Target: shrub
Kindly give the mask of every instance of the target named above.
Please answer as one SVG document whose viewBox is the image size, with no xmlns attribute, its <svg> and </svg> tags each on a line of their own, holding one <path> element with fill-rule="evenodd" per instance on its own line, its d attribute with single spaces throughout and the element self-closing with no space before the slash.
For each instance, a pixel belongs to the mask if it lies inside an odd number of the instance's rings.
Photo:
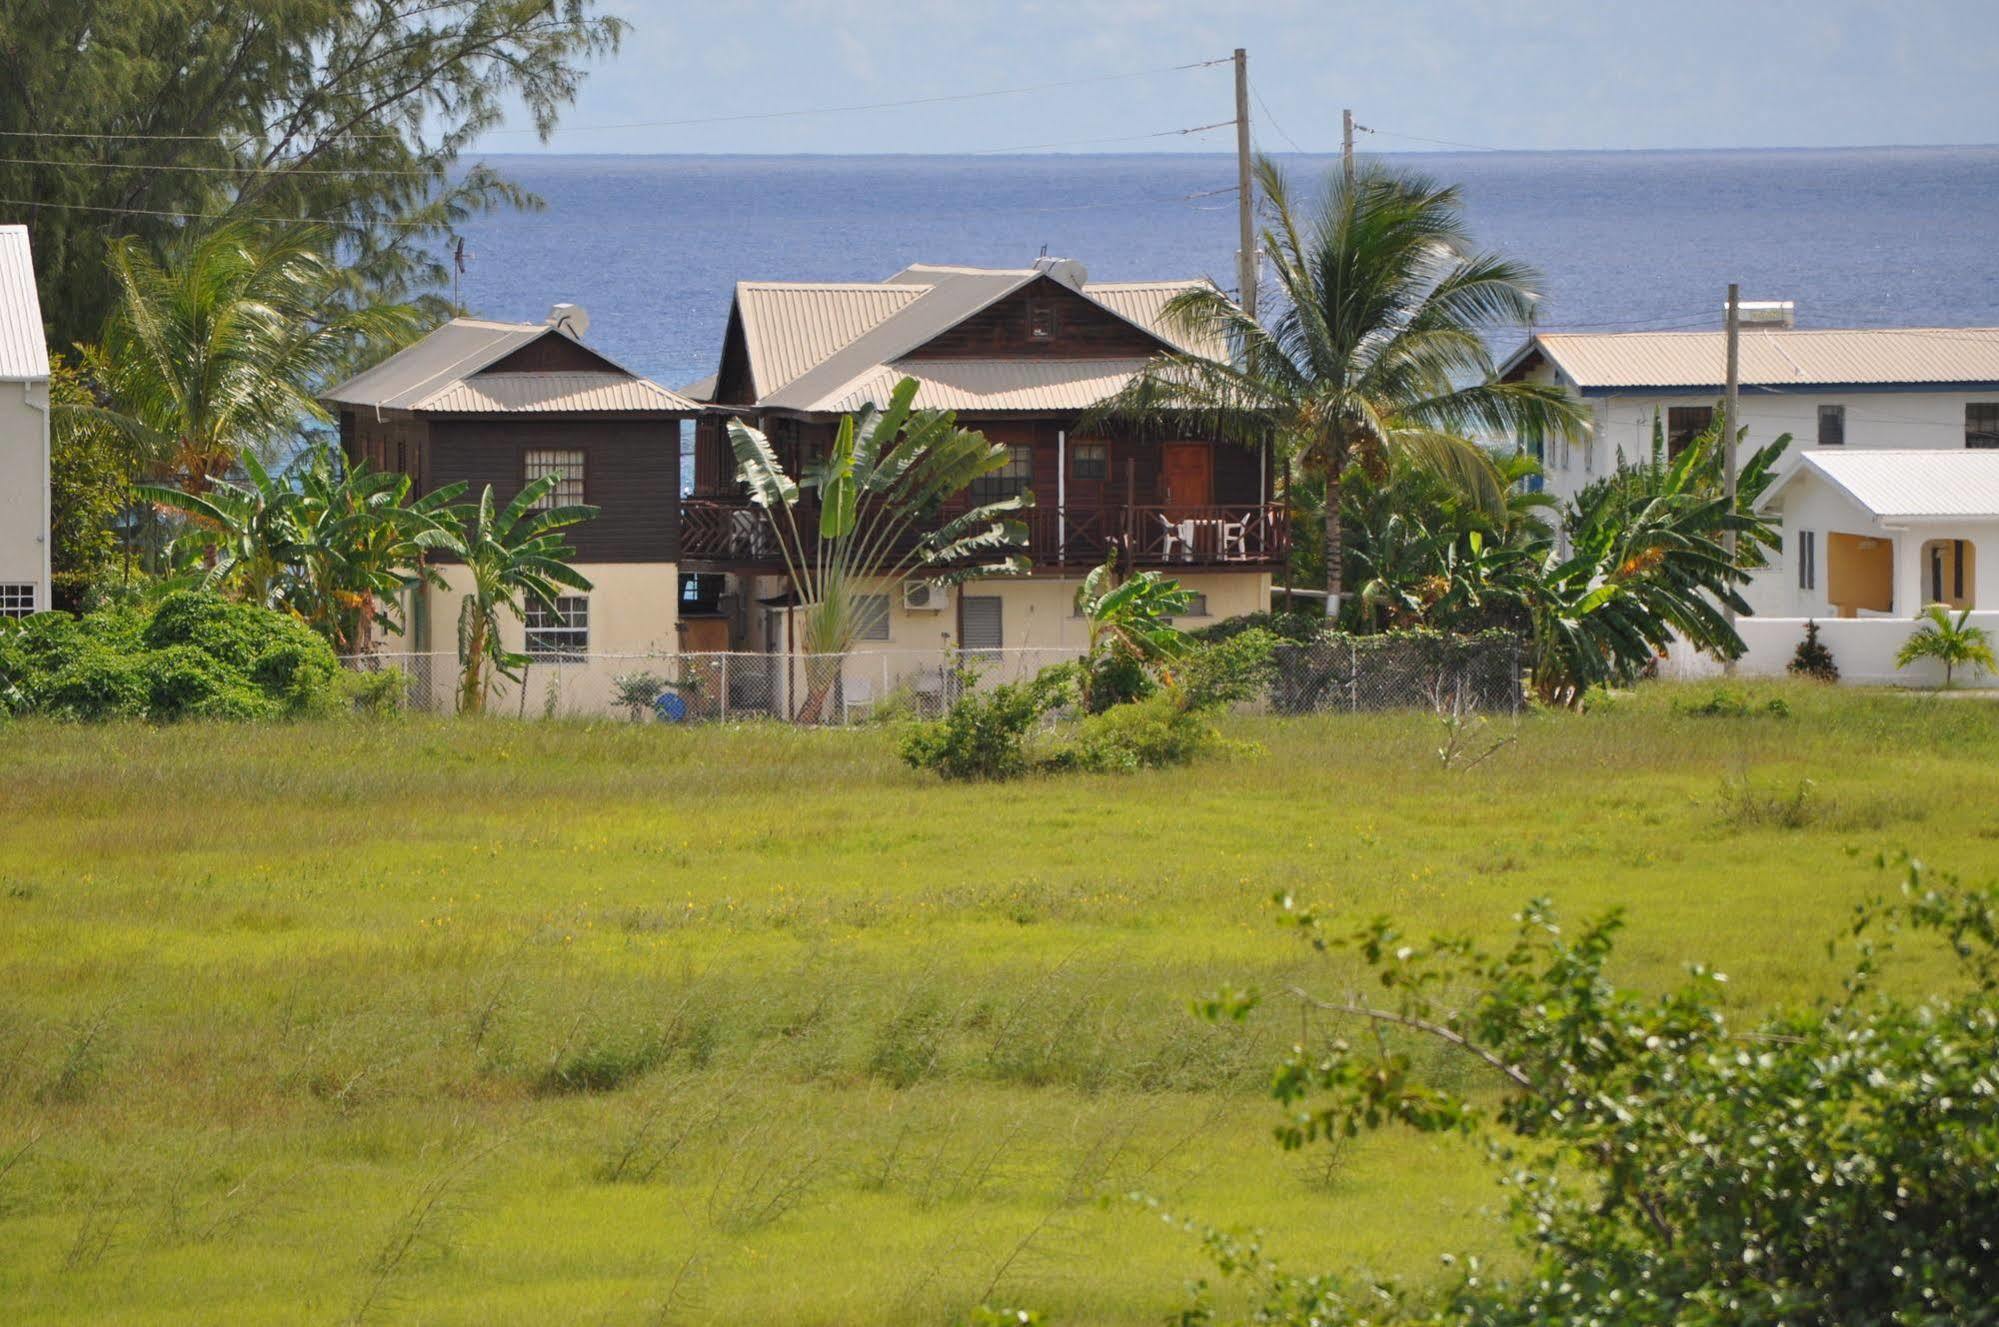
<svg viewBox="0 0 1999 1327">
<path fill-rule="evenodd" d="M 1174 674 L 1187 709 L 1220 708 L 1253 699 L 1267 687 L 1275 671 L 1275 651 L 1281 639 L 1266 629 L 1254 627 L 1197 647 L 1180 662 Z"/>
<path fill-rule="evenodd" d="M 1225 745 L 1206 710 L 1189 707 L 1185 693 L 1169 686 L 1142 700 L 1122 705 L 1082 719 L 1071 742 L 1053 755 L 1048 763 L 1056 768 L 1103 772 L 1128 772 L 1184 765 Z"/>
<path fill-rule="evenodd" d="M 198 592 L 180 591 L 167 595 L 152 612 L 136 606 L 115 606 L 80 618 L 62 613 L 38 614 L 0 636 L 0 691 L 13 711 L 87 721 L 128 717 L 168 721 L 186 718 L 263 718 L 320 711 L 339 703 L 338 664 L 328 645 L 287 614 Z"/>
<path fill-rule="evenodd" d="M 1316 613 L 1280 613 L 1258 611 L 1225 619 L 1189 633 L 1196 641 L 1211 643 L 1223 642 L 1252 631 L 1266 632 L 1281 640 L 1303 644 L 1317 641 L 1334 631 L 1334 621 Z"/>
<path fill-rule="evenodd" d="M 1787 669 L 1794 675 L 1828 683 L 1839 682 L 1840 673 L 1830 649 L 1821 642 L 1816 620 L 1807 620 L 1804 637 L 1799 644 Z"/>
<path fill-rule="evenodd" d="M 404 669 L 390 667 L 371 671 L 340 669 L 336 679 L 336 692 L 350 709 L 358 713 L 378 716 L 402 713 L 408 706 L 412 678 Z"/>
<path fill-rule="evenodd" d="M 1722 686 L 1714 688 L 1704 699 L 1690 702 L 1675 700 L 1674 711 L 1694 717 L 1745 718 L 1763 715 L 1780 718 L 1789 717 L 1790 706 L 1782 697 L 1773 697 L 1759 705 L 1753 702 L 1746 692 L 1738 688 Z"/>
<path fill-rule="evenodd" d="M 983 691 L 967 691 L 941 719 L 912 725 L 901 740 L 900 755 L 912 767 L 930 770 L 949 780 L 1001 780 L 1019 776 L 1031 768 L 1026 748 L 1026 737 L 1040 718 L 1065 698 L 1073 671 L 1048 670 L 1030 682 L 998 685 Z"/>
</svg>

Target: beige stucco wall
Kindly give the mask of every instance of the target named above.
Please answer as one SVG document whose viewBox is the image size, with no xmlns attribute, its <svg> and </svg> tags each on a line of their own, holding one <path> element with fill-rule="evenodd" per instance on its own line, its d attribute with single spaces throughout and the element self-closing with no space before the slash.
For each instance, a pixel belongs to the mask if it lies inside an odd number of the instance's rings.
<svg viewBox="0 0 1999 1327">
<path fill-rule="evenodd" d="M 496 712 L 543 712 L 552 707 L 564 713 L 607 713 L 616 675 L 642 671 L 663 671 L 643 659 L 620 659 L 603 656 L 664 655 L 677 651 L 678 574 L 675 563 L 578 563 L 574 568 L 590 581 L 588 663 L 533 662 L 526 671 L 526 694 L 503 680 L 488 705 Z M 468 571 L 458 564 L 438 567 L 446 585 L 425 590 L 427 623 L 405 643 L 392 639 L 384 644 L 385 653 L 404 648 L 428 652 L 429 688 L 435 704 L 449 708 L 456 679 L 456 631 L 461 602 L 471 583 Z M 508 649 L 520 651 L 525 637 L 521 620 L 504 615 L 500 639 Z"/>
<path fill-rule="evenodd" d="M 48 519 L 49 484 L 47 419 L 48 389 L 46 381 L 28 382 L 0 380 L 0 582 L 34 584 L 36 609 L 49 608 L 49 564 Z"/>
<path fill-rule="evenodd" d="M 1825 583 L 1821 589 L 1840 616 L 1856 616 L 1860 611 L 1889 612 L 1893 607 L 1894 549 L 1892 542 L 1885 536 L 1847 534 L 1835 531 L 1825 535 Z"/>
</svg>

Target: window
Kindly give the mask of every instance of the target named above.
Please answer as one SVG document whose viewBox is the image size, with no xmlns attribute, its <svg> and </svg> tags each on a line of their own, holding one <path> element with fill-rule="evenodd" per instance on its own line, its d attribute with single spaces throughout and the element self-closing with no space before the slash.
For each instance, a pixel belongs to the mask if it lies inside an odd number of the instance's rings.
<svg viewBox="0 0 1999 1327">
<path fill-rule="evenodd" d="M 1798 537 L 1798 588 L 1806 590 L 1816 590 L 1816 548 L 1815 533 L 1810 531 L 1800 531 Z"/>
<path fill-rule="evenodd" d="M 1108 445 L 1100 442 L 1075 443 L 1071 450 L 1071 477 L 1080 481 L 1100 481 L 1108 479 Z"/>
<path fill-rule="evenodd" d="M 855 619 L 858 624 L 856 639 L 885 641 L 890 639 L 890 600 L 886 594 L 863 594 L 855 596 Z"/>
<path fill-rule="evenodd" d="M 1818 408 L 1818 430 L 1817 441 L 1819 446 L 1840 446 L 1844 445 L 1845 406 L 1822 404 Z"/>
<path fill-rule="evenodd" d="M 1052 305 L 1042 304 L 1030 304 L 1028 314 L 1029 337 L 1033 340 L 1052 340 L 1056 334 L 1057 322 L 1056 310 Z"/>
<path fill-rule="evenodd" d="M 1965 410 L 1965 444 L 1967 448 L 1989 449 L 1999 448 L 1999 403 L 1967 403 Z"/>
<path fill-rule="evenodd" d="M 1002 600 L 999 596 L 961 595 L 959 600 L 962 614 L 961 648 L 965 650 L 998 650 L 1003 644 L 1002 615 Z"/>
<path fill-rule="evenodd" d="M 538 506 L 543 508 L 576 505 L 585 502 L 585 455 L 581 450 L 559 449 L 530 449 L 524 455 L 524 485 L 552 475 L 558 479 L 550 493 Z"/>
<path fill-rule="evenodd" d="M 32 583 L 0 583 L 0 618 L 24 618 L 36 611 L 36 586 Z"/>
<path fill-rule="evenodd" d="M 1186 617 L 1210 617 L 1206 593 L 1191 593 L 1189 600 L 1189 607 L 1179 616 Z"/>
<path fill-rule="evenodd" d="M 553 609 L 537 599 L 529 597 L 526 604 L 525 625 L 525 652 L 531 659 L 556 662 L 581 662 L 589 647 L 589 623 L 588 600 L 586 596 L 558 596 Z"/>
<path fill-rule="evenodd" d="M 1670 407 L 1667 414 L 1668 459 L 1676 457 L 1695 438 L 1709 429 L 1713 422 L 1714 410 L 1712 406 Z"/>
<path fill-rule="evenodd" d="M 1024 492 L 1030 487 L 1032 466 L 1032 452 L 1030 447 L 1023 445 L 1008 445 L 1008 461 L 997 470 L 973 480 L 968 489 L 973 503 L 979 505 L 1014 497 Z"/>
</svg>

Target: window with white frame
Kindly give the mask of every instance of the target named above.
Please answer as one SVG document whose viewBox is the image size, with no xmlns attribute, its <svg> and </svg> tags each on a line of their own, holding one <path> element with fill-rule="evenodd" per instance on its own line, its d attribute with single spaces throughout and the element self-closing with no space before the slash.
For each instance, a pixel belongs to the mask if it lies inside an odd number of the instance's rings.
<svg viewBox="0 0 1999 1327">
<path fill-rule="evenodd" d="M 531 659 L 548 662 L 580 662 L 589 649 L 589 605 L 587 596 L 557 596 L 553 608 L 530 595 L 526 603 L 525 624 L 525 652 Z"/>
<path fill-rule="evenodd" d="M 0 618 L 25 618 L 36 611 L 36 586 L 32 583 L 0 583 Z"/>
<path fill-rule="evenodd" d="M 854 597 L 854 610 L 857 626 L 856 639 L 863 640 L 885 641 L 890 639 L 890 600 L 887 594 L 861 594 Z"/>
<path fill-rule="evenodd" d="M 539 509 L 583 504 L 585 500 L 585 453 L 578 449 L 529 449 L 524 456 L 524 486 L 549 476 L 555 476 L 556 482 L 550 492 L 536 505 Z"/>
<path fill-rule="evenodd" d="M 1845 442 L 1845 429 L 1846 413 L 1844 404 L 1820 404 L 1817 411 L 1818 419 L 1817 444 L 1822 447 L 1843 446 Z"/>
<path fill-rule="evenodd" d="M 1205 593 L 1190 593 L 1188 606 L 1184 612 L 1177 616 L 1186 617 L 1206 617 L 1210 616 L 1208 597 Z"/>
</svg>

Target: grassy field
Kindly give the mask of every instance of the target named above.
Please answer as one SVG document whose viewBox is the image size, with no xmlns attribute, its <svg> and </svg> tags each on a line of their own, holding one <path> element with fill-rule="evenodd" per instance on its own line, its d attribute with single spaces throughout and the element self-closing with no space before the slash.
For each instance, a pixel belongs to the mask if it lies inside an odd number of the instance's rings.
<svg viewBox="0 0 1999 1327">
<path fill-rule="evenodd" d="M 1194 1240 L 1123 1197 L 1140 1190 L 1205 1223 L 1262 1228 L 1287 1264 L 1424 1276 L 1442 1250 L 1499 1247 L 1498 1189 L 1468 1151 L 1398 1135 L 1307 1158 L 1274 1147 L 1266 1069 L 1300 1027 L 1298 1008 L 1273 997 L 1246 1027 L 1217 1029 L 1189 1016 L 1189 999 L 1223 984 L 1339 991 L 1346 973 L 1271 924 L 1272 891 L 1435 929 L 1500 933 L 1523 900 L 1549 893 L 1571 914 L 1629 906 L 1622 978 L 1660 985 L 1696 956 L 1719 962 L 1744 1005 L 1812 995 L 1834 974 L 1821 943 L 1881 880 L 1871 853 L 1901 846 L 1974 876 L 1999 862 L 1999 711 L 1987 703 L 1785 688 L 1789 717 L 1701 718 L 1675 711 L 1692 693 L 1659 687 L 1589 716 L 1529 716 L 1513 743 L 1470 771 L 1441 768 L 1436 721 L 1417 716 L 1236 721 L 1261 753 L 1164 775 L 949 788 L 898 766 L 887 733 L 433 722 L 272 727 L 0 727 L 0 1296 L 10 1322 L 951 1322 L 983 1300 L 1038 1305 L 1060 1322 L 1156 1322 L 1202 1267 Z"/>
</svg>

